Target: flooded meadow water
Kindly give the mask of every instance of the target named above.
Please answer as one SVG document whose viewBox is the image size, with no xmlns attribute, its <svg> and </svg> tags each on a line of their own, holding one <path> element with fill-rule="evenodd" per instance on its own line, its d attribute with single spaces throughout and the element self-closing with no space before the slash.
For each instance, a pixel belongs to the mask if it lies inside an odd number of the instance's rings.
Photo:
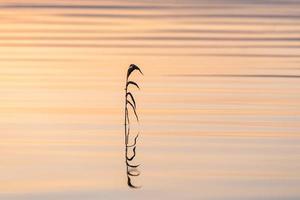
<svg viewBox="0 0 300 200">
<path fill-rule="evenodd" d="M 0 199 L 11 200 L 56 200 L 143 199 L 268 200 L 295 200 L 300 198 L 300 25 L 300 0 L 210 0 L 122 1 L 88 0 L 46 0 L 40 1 L 0 0 L 0 154 Z M 133 183 L 142 187 L 138 189 L 128 188 L 124 155 L 124 91 L 127 69 L 132 62 L 142 69 L 144 76 L 134 72 L 131 77 L 139 84 L 141 90 L 133 89 L 141 125 L 133 127 L 140 130 L 134 163 L 139 165 L 140 176 L 133 177 Z"/>
</svg>

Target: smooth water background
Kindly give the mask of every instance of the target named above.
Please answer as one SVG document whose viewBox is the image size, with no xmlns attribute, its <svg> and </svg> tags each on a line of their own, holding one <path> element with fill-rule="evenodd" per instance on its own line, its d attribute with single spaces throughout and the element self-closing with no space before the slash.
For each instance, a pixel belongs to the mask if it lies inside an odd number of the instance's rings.
<svg viewBox="0 0 300 200">
<path fill-rule="evenodd" d="M 300 75 L 300 0 L 176 0 L 159 1 L 135 0 L 112 1 L 84 0 L 0 0 L 0 7 L 0 187 L 0 199 L 11 200 L 51 200 L 150 199 L 261 200 L 293 200 L 300 199 Z M 135 92 L 141 121 L 141 136 L 138 144 L 136 162 L 141 164 L 141 176 L 134 179 L 135 184 L 144 186 L 137 190 L 129 189 L 126 184 L 124 153 L 124 87 L 126 70 L 130 63 L 138 64 L 146 76 L 134 75 L 143 90 Z"/>
</svg>

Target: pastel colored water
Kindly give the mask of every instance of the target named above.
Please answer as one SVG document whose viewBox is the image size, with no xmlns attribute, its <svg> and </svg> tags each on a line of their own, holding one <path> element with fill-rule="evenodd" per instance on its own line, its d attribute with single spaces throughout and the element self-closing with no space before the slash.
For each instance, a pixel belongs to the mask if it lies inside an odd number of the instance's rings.
<svg viewBox="0 0 300 200">
<path fill-rule="evenodd" d="M 51 200 L 150 199 L 261 200 L 293 200 L 300 199 L 300 75 L 300 0 L 294 0 L 248 0 L 196 0 L 138 1 L 62 0 L 42 1 L 0 0 L 0 161 L 0 200 Z M 124 89 L 126 70 L 130 63 L 138 64 L 146 76 L 133 75 L 142 89 L 136 93 L 140 122 L 141 136 L 138 142 L 136 162 L 140 164 L 141 175 L 133 180 L 138 185 L 142 185 L 141 189 L 131 189 L 127 187 L 124 154 Z"/>
</svg>

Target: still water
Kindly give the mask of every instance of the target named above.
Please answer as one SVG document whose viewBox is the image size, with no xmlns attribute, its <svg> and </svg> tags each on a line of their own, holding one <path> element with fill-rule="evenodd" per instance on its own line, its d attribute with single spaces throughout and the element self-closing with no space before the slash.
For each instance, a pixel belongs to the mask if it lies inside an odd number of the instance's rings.
<svg viewBox="0 0 300 200">
<path fill-rule="evenodd" d="M 0 200 L 53 200 L 150 199 L 261 200 L 293 200 L 300 199 L 300 87 L 300 0 L 294 0 L 225 0 L 169 0 L 165 1 L 129 0 L 118 1 L 82 0 L 27 0 L 0 0 L 0 7 L 0 178 Z M 140 175 L 132 180 L 141 189 L 132 189 L 127 186 L 124 152 L 124 91 L 127 67 L 132 63 L 139 64 L 145 75 L 133 74 L 134 80 L 139 83 L 141 90 L 134 90 L 140 122 L 140 136 L 137 145 L 135 163 L 139 165 Z"/>
</svg>

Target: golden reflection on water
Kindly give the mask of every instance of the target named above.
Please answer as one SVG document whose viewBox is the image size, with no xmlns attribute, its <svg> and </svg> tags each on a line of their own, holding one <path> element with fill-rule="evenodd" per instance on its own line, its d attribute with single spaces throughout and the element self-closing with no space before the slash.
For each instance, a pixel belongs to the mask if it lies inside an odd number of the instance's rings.
<svg viewBox="0 0 300 200">
<path fill-rule="evenodd" d="M 276 1 L 217 0 L 209 1 L 119 1 L 38 1 L 0 0 L 0 137 L 0 150 L 2 158 L 0 164 L 0 199 L 27 200 L 54 199 L 169 199 L 299 199 L 300 174 L 298 169 L 300 164 L 299 134 L 300 130 L 300 49 L 300 0 Z M 143 174 L 137 180 L 144 188 L 133 192 L 127 188 L 124 172 L 123 125 L 123 93 L 126 69 L 131 62 L 140 65 L 146 75 L 142 77 L 135 77 L 143 89 L 137 96 L 142 132 L 139 145 L 138 156 Z"/>
</svg>

